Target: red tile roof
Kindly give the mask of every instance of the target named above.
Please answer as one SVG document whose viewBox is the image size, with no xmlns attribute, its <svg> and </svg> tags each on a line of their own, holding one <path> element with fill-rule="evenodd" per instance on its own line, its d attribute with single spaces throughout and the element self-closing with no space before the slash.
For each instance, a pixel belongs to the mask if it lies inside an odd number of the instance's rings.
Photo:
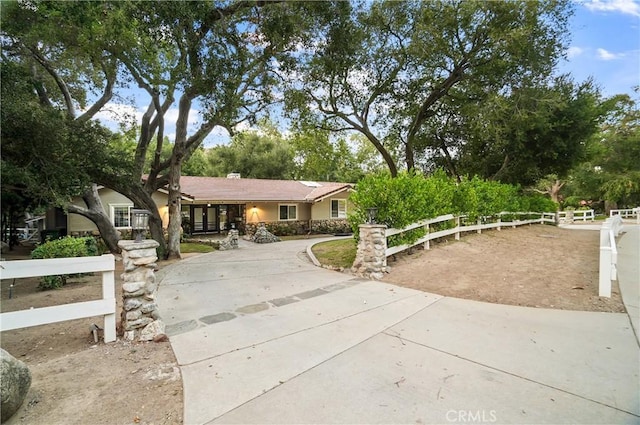
<svg viewBox="0 0 640 425">
<path fill-rule="evenodd" d="M 290 180 L 277 180 L 237 178 L 203 177 L 182 176 L 180 180 L 181 192 L 187 197 L 191 198 L 195 201 L 234 202 L 244 201 L 249 202 L 276 202 L 280 201 L 303 202 L 316 202 L 329 195 L 349 189 L 353 186 L 347 183 L 327 182 L 306 182 Z"/>
</svg>

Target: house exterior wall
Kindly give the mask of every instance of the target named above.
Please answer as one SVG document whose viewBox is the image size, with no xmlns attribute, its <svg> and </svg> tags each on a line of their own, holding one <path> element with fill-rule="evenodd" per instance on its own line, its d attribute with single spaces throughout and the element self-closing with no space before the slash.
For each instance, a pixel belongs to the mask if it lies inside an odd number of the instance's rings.
<svg viewBox="0 0 640 425">
<path fill-rule="evenodd" d="M 113 223 L 113 206 L 126 206 L 133 207 L 134 203 L 125 196 L 117 192 L 107 188 L 103 188 L 99 190 L 99 195 L 103 204 L 106 214 L 110 217 Z M 99 231 L 92 221 L 78 214 L 67 214 L 67 226 L 69 234 L 74 233 L 97 232 Z M 160 192 L 156 192 L 151 196 L 156 204 L 163 223 L 163 228 L 167 228 L 169 219 L 167 203 L 168 196 Z M 72 201 L 76 205 L 84 207 L 86 206 L 81 198 L 77 198 Z"/>
<path fill-rule="evenodd" d="M 346 191 L 336 194 L 312 205 L 311 212 L 311 220 L 327 220 L 336 219 L 331 217 L 331 200 L 338 199 L 343 199 L 347 200 L 347 206 L 346 210 L 347 214 L 354 208 L 352 203 L 348 200 L 349 196 L 349 192 Z"/>
<path fill-rule="evenodd" d="M 245 208 L 246 214 L 246 223 L 275 222 L 285 223 L 288 221 L 307 221 L 311 219 L 311 204 L 306 203 L 286 202 L 263 203 L 258 202 L 254 203 L 247 203 Z M 279 209 L 281 205 L 296 205 L 297 216 L 295 220 L 279 220 Z"/>
</svg>

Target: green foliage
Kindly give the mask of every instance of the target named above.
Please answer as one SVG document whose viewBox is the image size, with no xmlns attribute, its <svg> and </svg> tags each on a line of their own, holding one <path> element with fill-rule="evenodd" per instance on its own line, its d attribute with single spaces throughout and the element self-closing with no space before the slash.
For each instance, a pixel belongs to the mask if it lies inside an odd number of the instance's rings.
<svg viewBox="0 0 640 425">
<path fill-rule="evenodd" d="M 208 151 L 207 156 L 209 171 L 213 176 L 225 176 L 229 173 L 236 172 L 241 174 L 245 178 L 284 179 L 290 178 L 293 173 L 293 152 L 288 142 L 272 127 L 264 126 L 260 131 L 247 131 L 236 134 L 229 145 L 223 145 L 212 148 Z"/>
<path fill-rule="evenodd" d="M 484 180 L 476 176 L 471 179 L 464 179 L 456 188 L 454 198 L 454 206 L 453 211 L 458 214 L 463 214 L 467 215 L 469 220 L 475 221 L 479 217 L 483 217 L 490 216 L 503 211 L 517 211 L 520 207 L 518 203 L 518 188 L 514 186 L 493 181 Z"/>
<path fill-rule="evenodd" d="M 434 217 L 451 212 L 453 205 L 453 198 L 455 190 L 455 183 L 443 171 L 439 171 L 427 179 L 418 174 L 402 172 L 394 179 L 388 174 L 376 174 L 368 175 L 357 184 L 355 192 L 349 198 L 357 208 L 349 216 L 349 221 L 355 234 L 358 234 L 358 225 L 367 221 L 367 208 L 378 207 L 376 222 L 395 228 L 401 228 L 425 218 Z M 405 232 L 402 237 L 407 238 L 407 242 L 416 240 L 421 237 L 420 230 Z"/>
<path fill-rule="evenodd" d="M 42 244 L 32 251 L 31 255 L 33 259 L 67 258 L 91 256 L 95 256 L 99 255 L 99 250 L 95 239 L 91 237 L 74 238 L 69 236 L 64 238 L 49 241 Z M 59 288 L 66 284 L 69 275 L 58 275 L 56 276 L 44 276 L 39 286 L 43 290 Z"/>
<path fill-rule="evenodd" d="M 462 119 L 462 129 L 457 142 L 448 143 L 459 151 L 456 166 L 457 171 L 513 184 L 531 185 L 551 173 L 563 179 L 572 168 L 585 159 L 587 142 L 596 132 L 602 116 L 598 89 L 589 81 L 578 85 L 565 75 L 550 82 L 536 83 L 514 89 L 507 95 L 498 94 L 477 105 L 475 110 L 469 110 Z"/>
<path fill-rule="evenodd" d="M 486 180 L 476 177 L 457 183 L 440 169 L 430 177 L 409 173 L 401 173 L 394 179 L 388 174 L 369 175 L 360 181 L 350 199 L 355 206 L 348 218 L 354 232 L 358 235 L 358 226 L 367 221 L 367 208 L 378 207 L 377 223 L 384 224 L 391 228 L 402 228 L 419 221 L 447 214 L 466 215 L 468 221 L 475 221 L 481 217 L 489 217 L 505 211 L 514 212 L 524 211 L 541 212 L 556 211 L 556 205 L 549 199 L 540 195 L 521 195 L 517 186 Z M 389 246 L 412 243 L 425 235 L 425 229 L 421 227 L 389 238 Z M 433 230 L 441 230 L 450 224 L 440 224 Z"/>
<path fill-rule="evenodd" d="M 530 195 L 524 195 L 519 198 L 519 211 L 524 212 L 555 212 L 559 206 L 557 204 L 547 197 L 539 194 L 532 194 Z"/>
<path fill-rule="evenodd" d="M 555 65 L 567 47 L 567 28 L 572 6 L 568 1 L 419 1 L 413 2 L 375 1 L 371 2 L 341 2 L 329 21 L 318 20 L 315 44 L 299 50 L 292 59 L 300 76 L 285 93 L 286 108 L 302 121 L 335 131 L 352 130 L 365 136 L 383 157 L 392 175 L 397 175 L 398 161 L 404 155 L 407 171 L 420 166 L 433 170 L 433 151 L 447 148 L 439 137 L 443 123 L 450 123 L 449 129 L 453 134 L 462 114 L 474 113 L 464 109 L 470 105 L 484 105 L 485 100 L 498 93 L 510 92 L 533 81 L 543 81 L 551 75 Z"/>
<path fill-rule="evenodd" d="M 576 167 L 571 172 L 563 194 L 568 197 L 576 197 L 586 200 L 599 201 L 607 201 L 616 205 L 621 208 L 634 207 L 640 204 L 640 139 L 640 111 L 638 99 L 633 99 L 626 95 L 617 95 L 602 102 L 601 107 L 606 118 L 601 125 L 598 133 L 592 138 L 587 150 L 587 160 Z M 565 203 L 570 199 L 566 198 Z"/>
</svg>

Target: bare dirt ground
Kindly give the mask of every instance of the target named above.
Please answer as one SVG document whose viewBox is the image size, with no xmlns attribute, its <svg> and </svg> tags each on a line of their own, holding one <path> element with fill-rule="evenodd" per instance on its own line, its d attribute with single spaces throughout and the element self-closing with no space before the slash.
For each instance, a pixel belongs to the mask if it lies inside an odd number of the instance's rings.
<svg viewBox="0 0 640 425">
<path fill-rule="evenodd" d="M 611 299 L 598 297 L 599 232 L 590 230 L 569 230 L 547 225 L 534 225 L 484 232 L 480 235 L 468 233 L 458 241 L 451 239 L 437 243 L 432 243 L 431 250 L 417 250 L 411 255 L 401 254 L 388 261 L 391 271 L 383 280 L 399 285 L 442 295 L 488 302 L 522 306 L 575 310 L 610 312 L 625 312 L 617 284 L 613 285 Z"/>
<path fill-rule="evenodd" d="M 95 343 L 90 328 L 92 324 L 104 326 L 101 316 L 92 318 L 82 319 L 4 332 L 0 333 L 0 345 L 8 352 L 28 365 L 32 374 L 32 386 L 21 408 L 6 424 L 45 424 L 182 424 L 183 398 L 182 381 L 175 357 L 169 342 L 129 343 L 119 338 L 115 343 Z M 16 279 L 11 298 L 9 300 L 9 280 L 2 280 L 0 311 L 4 312 L 99 299 L 102 293 L 100 276 L 88 276 L 71 279 L 63 288 L 47 291 L 37 289 L 38 279 Z M 120 311 L 122 299 L 121 283 L 122 263 L 116 260 L 116 300 Z M 2 256 L 7 259 L 28 259 L 28 251 L 20 250 Z M 163 267 L 169 262 L 160 262 L 158 266 Z"/>
</svg>

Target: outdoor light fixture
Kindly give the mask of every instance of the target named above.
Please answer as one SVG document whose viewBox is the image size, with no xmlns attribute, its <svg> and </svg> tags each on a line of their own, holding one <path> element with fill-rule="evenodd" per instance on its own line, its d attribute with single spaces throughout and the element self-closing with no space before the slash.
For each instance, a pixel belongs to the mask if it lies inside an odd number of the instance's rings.
<svg viewBox="0 0 640 425">
<path fill-rule="evenodd" d="M 136 233 L 135 243 L 139 243 L 142 242 L 143 236 L 148 226 L 149 217 L 151 213 L 150 211 L 143 209 L 131 209 L 131 223 L 132 231 Z"/>
<path fill-rule="evenodd" d="M 376 220 L 378 211 L 378 207 L 373 207 L 371 208 L 367 208 L 367 224 L 376 224 Z"/>
</svg>

